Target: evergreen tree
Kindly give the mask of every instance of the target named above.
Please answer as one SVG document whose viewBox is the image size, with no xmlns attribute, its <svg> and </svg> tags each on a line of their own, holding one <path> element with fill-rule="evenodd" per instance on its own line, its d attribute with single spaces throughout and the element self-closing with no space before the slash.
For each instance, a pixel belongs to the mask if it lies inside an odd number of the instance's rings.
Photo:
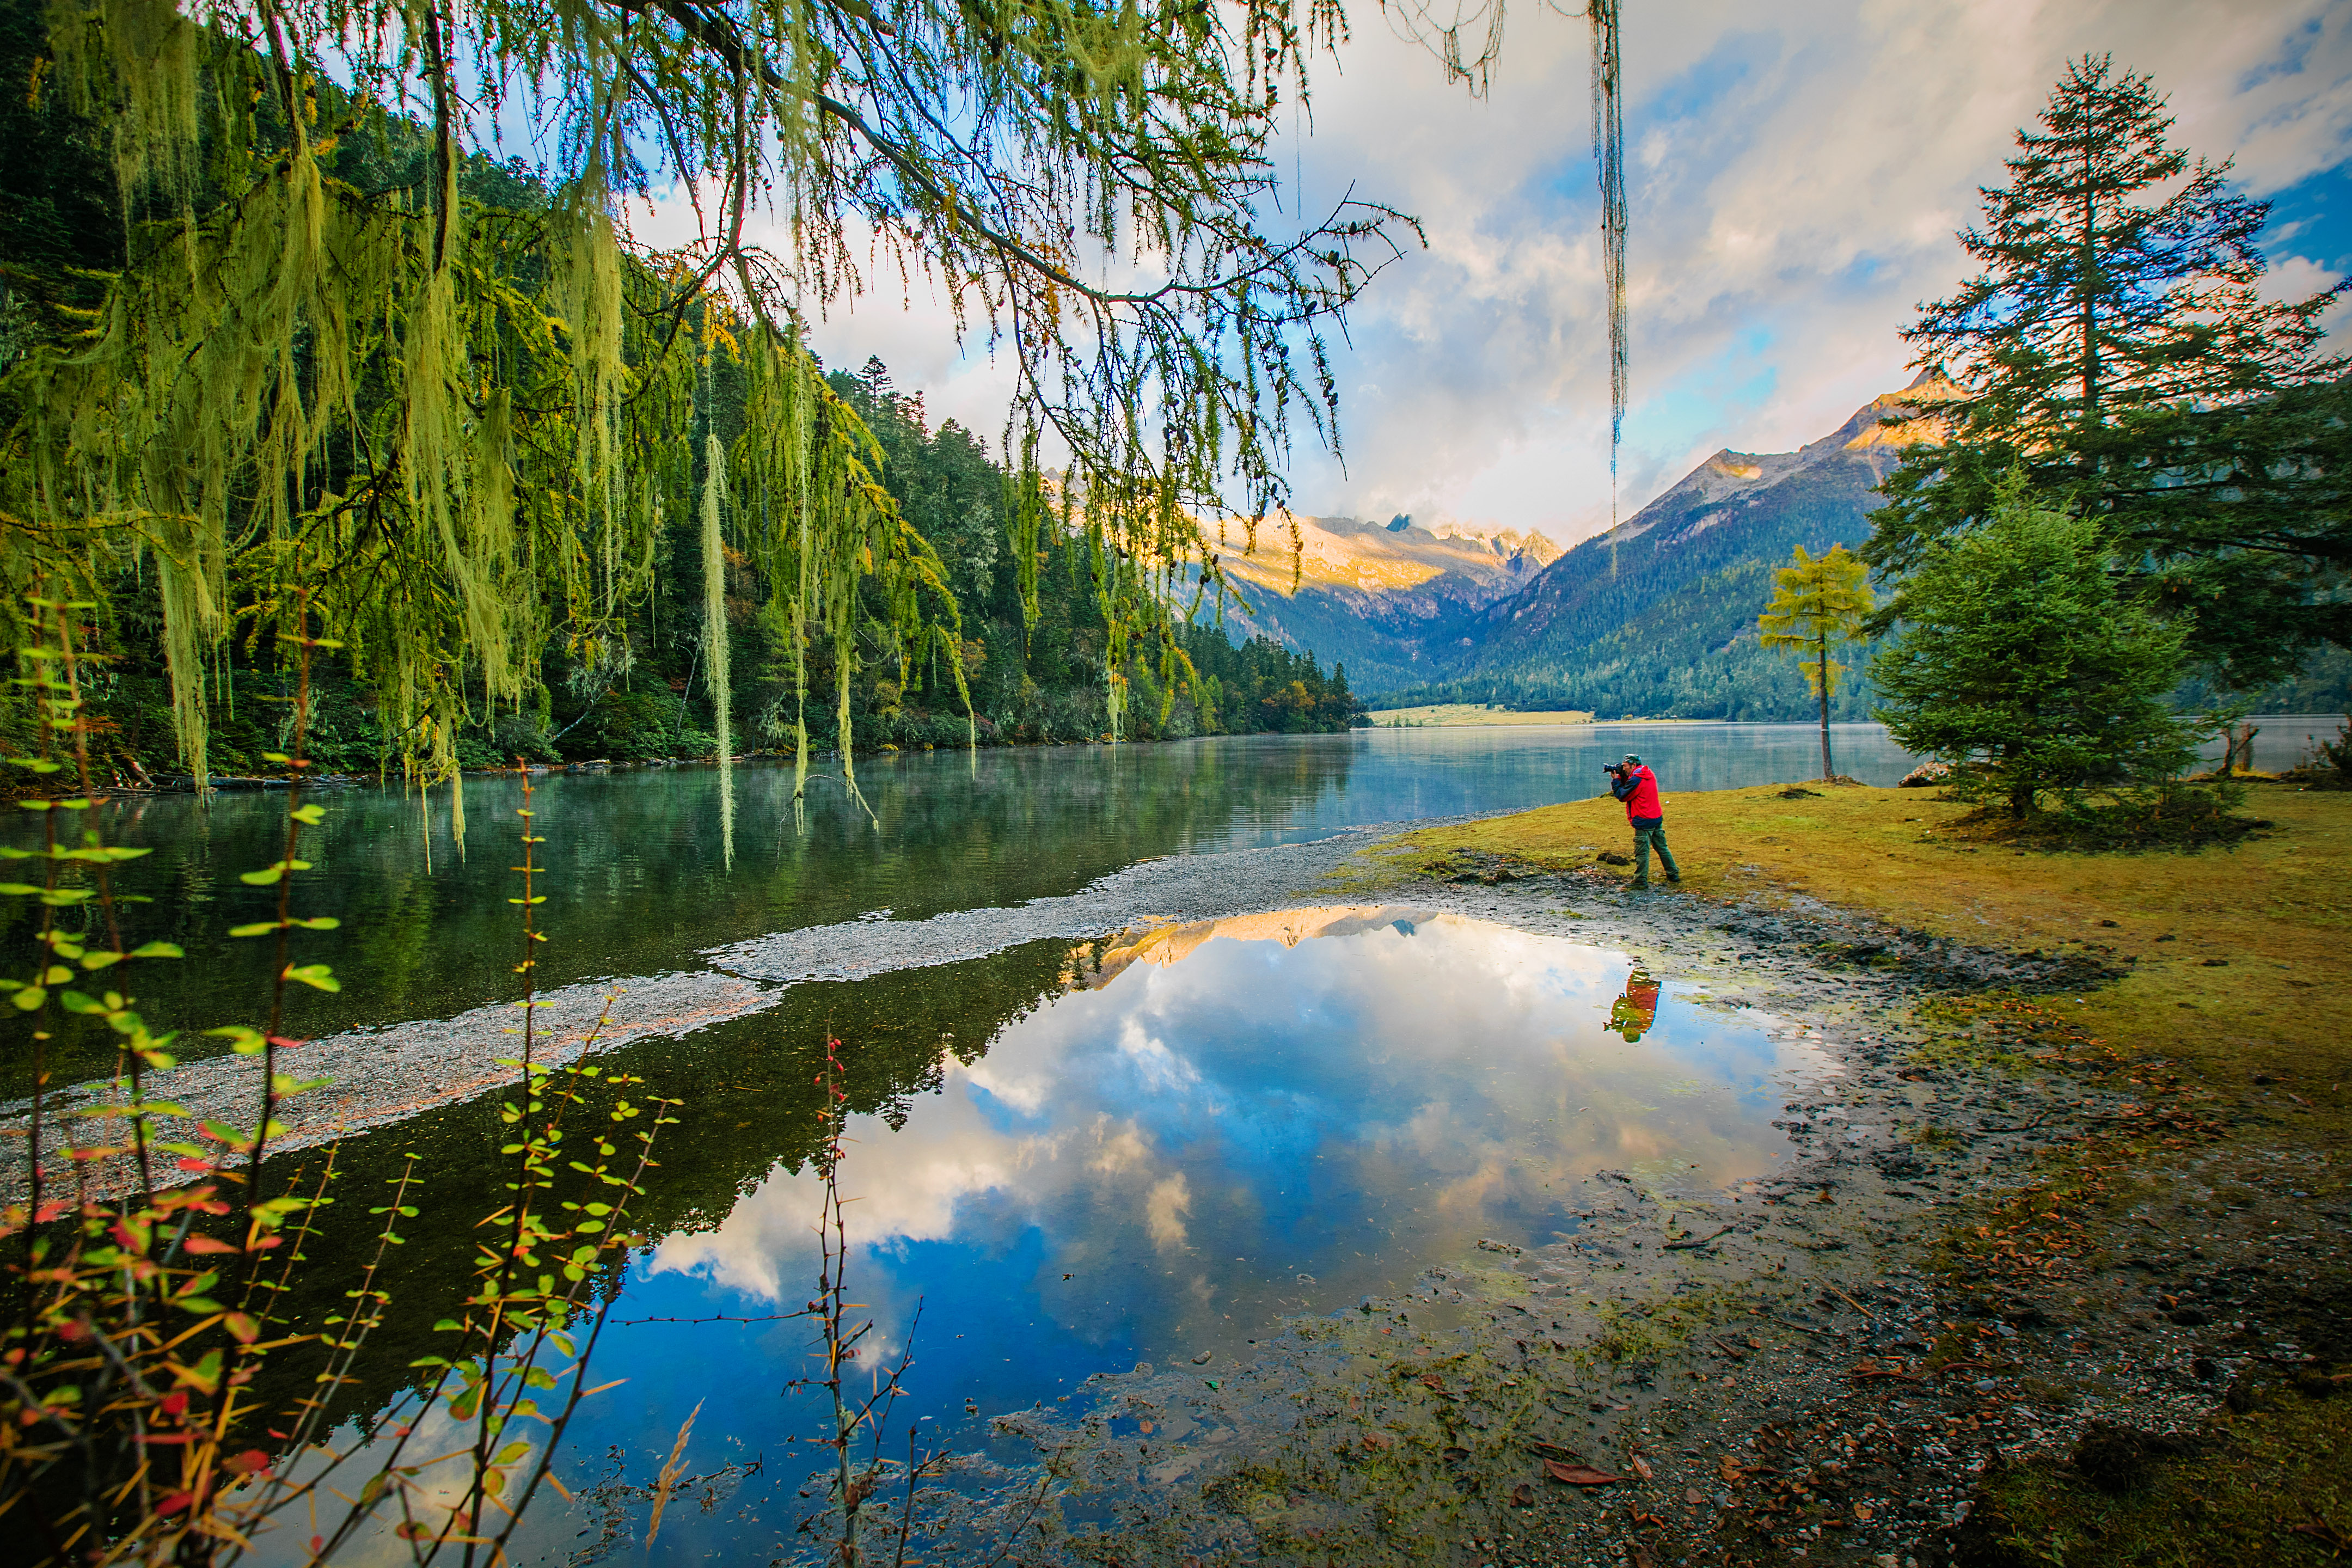
<svg viewBox="0 0 2352 1568">
<path fill-rule="evenodd" d="M 1905 623 L 1900 640 L 1874 658 L 1871 674 L 1884 700 L 1878 714 L 1900 745 L 1955 763 L 1959 790 L 2006 801 L 2011 817 L 2027 817 L 2042 791 L 2071 793 L 2152 782 L 2176 774 L 2192 756 L 2189 729 L 2168 702 L 2184 665 L 2183 627 L 2165 625 L 2119 593 L 2113 554 L 2099 541 L 2095 522 L 2034 506 L 2021 473 L 2003 481 L 1984 527 L 1930 545 L 1888 608 Z"/>
<path fill-rule="evenodd" d="M 2330 600 L 2352 553 L 2345 501 L 2345 359 L 2321 354 L 2319 317 L 2333 291 L 2287 304 L 2261 298 L 2266 264 L 2256 245 L 2269 205 L 2228 191 L 2229 163 L 2192 160 L 2168 139 L 2173 122 L 2148 79 L 2090 56 L 2071 64 L 2035 129 L 2020 132 L 2006 185 L 1984 190 L 1984 222 L 1958 237 L 1983 270 L 1950 299 L 1927 305 L 1906 334 L 1921 366 L 1944 368 L 1959 385 L 1946 447 L 1916 447 L 1889 479 L 1864 557 L 1884 573 L 1909 570 L 1938 542 L 1986 522 L 2003 476 L 2021 466 L 2038 494 L 2061 496 L 2114 548 L 2140 598 L 2187 621 L 2192 652 L 2232 683 L 2249 687 L 2288 672 L 2313 642 L 2352 635 L 2352 613 Z"/>
<path fill-rule="evenodd" d="M 1798 654 L 1809 685 L 1819 704 L 1823 779 L 1834 780 L 1829 720 L 1835 681 L 1846 669 L 1830 658 L 1832 646 L 1858 637 L 1873 604 L 1865 563 L 1838 544 L 1816 559 L 1801 544 L 1795 547 L 1793 563 L 1776 573 L 1778 591 L 1759 623 L 1764 647 Z"/>
</svg>

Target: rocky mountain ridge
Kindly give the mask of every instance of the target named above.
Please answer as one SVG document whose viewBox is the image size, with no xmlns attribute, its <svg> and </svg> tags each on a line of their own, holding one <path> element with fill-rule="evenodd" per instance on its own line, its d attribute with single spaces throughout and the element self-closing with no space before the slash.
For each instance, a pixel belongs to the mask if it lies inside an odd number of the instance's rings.
<svg viewBox="0 0 2352 1568">
<path fill-rule="evenodd" d="M 1541 532 L 1480 529 L 1448 521 L 1426 529 L 1402 516 L 1384 523 L 1341 517 L 1278 514 L 1259 526 L 1255 552 L 1224 555 L 1223 569 L 1246 595 L 1246 607 L 1227 609 L 1227 626 L 1242 635 L 1265 635 L 1347 665 L 1351 684 L 1360 689 L 1436 679 L 1444 668 L 1439 660 L 1480 611 L 1516 594 L 1560 554 L 1559 547 Z M 1287 528 L 1297 525 L 1300 548 L 1296 574 L 1287 547 Z"/>
</svg>

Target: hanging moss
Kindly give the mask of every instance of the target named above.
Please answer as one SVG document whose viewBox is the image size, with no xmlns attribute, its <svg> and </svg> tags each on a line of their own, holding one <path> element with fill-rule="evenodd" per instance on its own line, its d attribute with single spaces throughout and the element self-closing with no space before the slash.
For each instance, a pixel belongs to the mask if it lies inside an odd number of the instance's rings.
<svg viewBox="0 0 2352 1568">
<path fill-rule="evenodd" d="M 931 271 L 969 326 L 1004 344 L 1021 377 L 1005 445 L 1024 458 L 1013 532 L 1026 616 L 1036 620 L 1036 535 L 1046 521 L 1087 542 L 1111 730 L 1128 724 L 1130 652 L 1181 596 L 1223 602 L 1222 550 L 1198 519 L 1277 503 L 1294 411 L 1336 446 L 1336 396 L 1319 331 L 1414 235 L 1409 218 L 1351 198 L 1304 234 L 1273 243 L 1257 231 L 1283 87 L 1341 26 L 1328 4 L 903 4 L 885 20 L 863 5 L 518 9 L 498 0 L 426 6 L 250 9 L 161 0 L 51 0 L 49 81 L 101 135 L 115 175 L 125 258 L 93 319 L 47 334 L 5 369 L 0 511 L 10 588 L 58 577 L 93 588 L 152 565 L 180 751 L 200 780 L 209 772 L 207 668 L 270 649 L 299 595 L 347 647 L 351 676 L 373 694 L 389 759 L 425 783 L 449 775 L 467 728 L 537 705 L 547 649 L 593 671 L 630 668 L 633 610 L 649 601 L 665 518 L 697 516 L 704 539 L 706 631 L 722 756 L 732 747 L 722 565 L 730 540 L 788 598 L 799 778 L 806 782 L 811 644 L 826 645 L 844 770 L 860 669 L 942 670 L 965 691 L 961 618 L 940 561 L 884 489 L 874 436 L 817 374 L 796 311 L 855 282 L 845 236 L 854 219 L 900 269 Z M 526 180 L 468 151 L 457 61 L 478 99 L 550 126 L 551 170 Z M 674 252 L 635 244 L 615 221 L 621 203 L 677 181 L 705 198 L 699 238 Z M 698 361 L 742 387 L 741 407 L 693 427 Z M 1134 291 L 1083 276 L 1076 258 L 1107 250 L 1165 281 Z M 1068 455 L 1051 483 L 1036 468 L 1049 442 Z M 780 255 L 747 238 L 762 206 Z M 1161 637 L 1162 689 L 1182 649 Z"/>
</svg>

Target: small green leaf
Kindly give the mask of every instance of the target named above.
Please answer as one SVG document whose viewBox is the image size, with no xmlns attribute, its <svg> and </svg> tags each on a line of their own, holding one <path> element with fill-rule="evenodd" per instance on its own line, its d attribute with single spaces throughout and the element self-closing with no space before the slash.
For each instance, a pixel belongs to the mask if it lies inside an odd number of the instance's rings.
<svg viewBox="0 0 2352 1568">
<path fill-rule="evenodd" d="M 341 921 L 337 917 L 322 916 L 321 917 L 298 918 L 291 920 L 290 923 L 295 926 L 314 931 L 327 931 L 339 929 Z"/>
<path fill-rule="evenodd" d="M 322 822 L 326 812 L 322 806 L 313 804 L 309 804 L 295 808 L 288 814 L 295 820 L 309 826 L 315 826 Z"/>
<path fill-rule="evenodd" d="M 93 972 L 105 968 L 123 960 L 127 955 L 119 952 L 99 952 L 83 953 L 79 961 L 84 970 Z"/>
<path fill-rule="evenodd" d="M 37 985 L 26 985 L 19 988 L 14 992 L 11 1000 L 19 1010 L 29 1012 L 39 1009 L 46 1002 L 47 993 L 43 987 Z"/>
<path fill-rule="evenodd" d="M 233 938 L 243 938 L 266 935 L 281 929 L 277 921 L 265 921 L 246 924 L 231 928 L 227 934 Z"/>
<path fill-rule="evenodd" d="M 323 963 L 296 966 L 289 966 L 284 973 L 285 978 L 298 981 L 325 992 L 334 993 L 341 991 L 341 982 L 332 975 L 331 966 Z"/>
<path fill-rule="evenodd" d="M 157 941 L 149 942 L 133 951 L 130 956 L 136 958 L 180 958 L 185 955 L 184 950 L 176 944 L 168 942 Z"/>
<path fill-rule="evenodd" d="M 278 881 L 282 875 L 281 869 L 275 866 L 262 870 L 240 873 L 240 880 L 247 885 L 259 886 L 272 885 Z"/>
</svg>

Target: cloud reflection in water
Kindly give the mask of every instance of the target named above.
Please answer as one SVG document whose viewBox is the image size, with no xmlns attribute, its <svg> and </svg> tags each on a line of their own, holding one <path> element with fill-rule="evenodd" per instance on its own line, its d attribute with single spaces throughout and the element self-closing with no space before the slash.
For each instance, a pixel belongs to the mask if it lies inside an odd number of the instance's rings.
<svg viewBox="0 0 2352 1568">
<path fill-rule="evenodd" d="M 1420 1268 L 1462 1256 L 1482 1237 L 1538 1244 L 1574 1226 L 1563 1205 L 1575 1181 L 1601 1168 L 1671 1170 L 1712 1185 L 1767 1171 L 1784 1142 L 1768 1124 L 1780 1098 L 1773 1075 L 1819 1067 L 1810 1048 L 1769 1038 L 1760 1015 L 1699 1005 L 1667 984 L 1638 1044 L 1609 1031 L 1633 963 L 1622 953 L 1451 915 L 1359 908 L 1294 911 L 1158 931 L 1105 954 L 1086 985 L 1008 1026 L 970 1067 L 947 1059 L 942 1085 L 895 1131 L 877 1117 L 855 1120 L 845 1179 L 857 1257 L 852 1279 L 894 1348 L 918 1296 L 925 1297 L 924 1377 L 941 1407 L 970 1394 L 998 1409 L 1069 1388 L 1090 1371 L 1242 1346 L 1272 1318 L 1402 1288 Z M 693 1276 L 755 1300 L 797 1304 L 815 1274 L 816 1177 L 778 1170 L 713 1230 L 668 1237 L 646 1259 L 646 1273 Z"/>
</svg>

